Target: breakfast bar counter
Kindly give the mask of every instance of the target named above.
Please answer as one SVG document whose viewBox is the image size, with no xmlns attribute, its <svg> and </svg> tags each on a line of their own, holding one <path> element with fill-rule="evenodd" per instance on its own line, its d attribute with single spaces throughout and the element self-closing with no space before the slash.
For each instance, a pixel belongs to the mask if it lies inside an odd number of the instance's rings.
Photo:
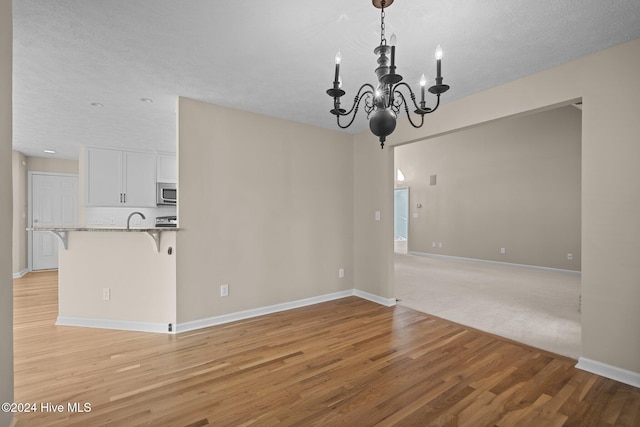
<svg viewBox="0 0 640 427">
<path fill-rule="evenodd" d="M 153 332 L 174 333 L 176 321 L 176 236 L 179 229 L 171 227 L 161 228 L 128 228 L 114 227 L 102 228 L 80 227 L 38 227 L 29 229 L 35 231 L 47 231 L 55 234 L 63 242 L 65 249 L 60 249 L 58 255 L 59 293 L 59 313 L 56 324 L 61 325 Z"/>
<path fill-rule="evenodd" d="M 68 233 L 76 231 L 81 232 L 116 232 L 139 233 L 147 233 L 152 238 L 155 243 L 155 252 L 159 252 L 160 246 L 161 233 L 169 231 L 178 231 L 179 229 L 175 227 L 164 227 L 142 228 L 112 227 L 91 227 L 79 226 L 77 227 L 41 227 L 27 228 L 27 231 L 39 231 L 50 232 L 59 238 L 65 250 L 68 250 Z"/>
</svg>

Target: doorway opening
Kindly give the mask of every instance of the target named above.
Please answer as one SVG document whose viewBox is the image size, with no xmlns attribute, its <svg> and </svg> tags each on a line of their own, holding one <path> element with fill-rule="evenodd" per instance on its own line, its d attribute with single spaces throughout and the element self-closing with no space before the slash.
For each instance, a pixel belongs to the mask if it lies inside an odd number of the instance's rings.
<svg viewBox="0 0 640 427">
<path fill-rule="evenodd" d="M 409 212 L 409 188 L 396 188 L 394 191 L 394 249 L 396 253 L 401 253 L 406 254 L 408 250 L 408 226 L 409 222 L 408 218 Z"/>
<path fill-rule="evenodd" d="M 395 295 L 400 304 L 443 318 L 570 357 L 578 358 L 581 354 L 581 170 L 582 118 L 579 106 L 566 105 L 504 119 L 394 148 L 394 169 L 409 171 L 403 184 L 411 188 L 408 235 L 408 254 L 395 256 Z M 492 314 L 478 317 L 478 313 Z"/>
</svg>

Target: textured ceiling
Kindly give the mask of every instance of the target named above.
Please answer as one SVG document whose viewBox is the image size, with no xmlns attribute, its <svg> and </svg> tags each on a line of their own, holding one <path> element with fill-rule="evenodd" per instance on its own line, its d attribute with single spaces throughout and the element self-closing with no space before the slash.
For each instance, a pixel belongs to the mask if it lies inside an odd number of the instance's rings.
<svg viewBox="0 0 640 427">
<path fill-rule="evenodd" d="M 343 88 L 348 92 L 344 102 L 349 105 L 361 83 L 375 83 L 376 56 L 372 53 L 380 39 L 380 16 L 369 0 L 281 0 L 274 2 L 260 0 L 220 1 L 216 0 L 14 0 L 14 149 L 33 156 L 48 156 L 41 151 L 47 147 L 58 151 L 57 158 L 77 158 L 79 144 L 175 152 L 177 95 L 332 129 L 336 128 L 335 119 L 327 112 L 333 104 L 325 92 L 333 80 L 333 57 L 341 49 Z M 422 72 L 433 79 L 435 70 L 433 53 L 438 43 L 444 48 L 443 76 L 452 89 L 443 96 L 443 103 L 546 69 L 599 50 L 640 37 L 640 0 L 463 0 L 451 1 L 397 0 L 386 11 L 386 34 L 397 33 L 396 70 L 415 88 Z M 350 132 L 367 129 L 365 116 L 357 118 Z M 153 103 L 141 102 L 140 98 L 152 98 Z M 426 118 L 437 120 L 437 113 Z"/>
</svg>

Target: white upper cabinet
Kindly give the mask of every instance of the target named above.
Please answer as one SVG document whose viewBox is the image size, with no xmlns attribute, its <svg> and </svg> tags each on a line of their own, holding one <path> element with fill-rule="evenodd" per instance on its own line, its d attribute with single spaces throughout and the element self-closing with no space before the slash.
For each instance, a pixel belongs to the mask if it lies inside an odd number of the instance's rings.
<svg viewBox="0 0 640 427">
<path fill-rule="evenodd" d="M 114 150 L 86 148 L 85 199 L 86 206 L 122 206 L 122 181 L 123 169 L 122 152 Z"/>
<path fill-rule="evenodd" d="M 168 183 L 177 183 L 177 160 L 175 155 L 159 154 L 157 158 L 157 182 Z"/>
<path fill-rule="evenodd" d="M 155 189 L 156 185 L 156 155 L 149 153 L 134 152 L 97 148 L 86 148 L 85 198 L 85 205 L 90 206 L 117 206 L 140 207 L 156 207 Z"/>
<path fill-rule="evenodd" d="M 156 156 L 152 154 L 132 152 L 124 152 L 124 168 L 125 174 L 123 182 L 124 203 L 126 206 L 145 207 L 156 207 Z"/>
</svg>

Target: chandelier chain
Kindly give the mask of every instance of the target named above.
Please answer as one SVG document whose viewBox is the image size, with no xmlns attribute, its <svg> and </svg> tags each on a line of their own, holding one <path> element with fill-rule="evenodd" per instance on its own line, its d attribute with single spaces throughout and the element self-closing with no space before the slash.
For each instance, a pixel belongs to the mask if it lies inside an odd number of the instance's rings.
<svg viewBox="0 0 640 427">
<path fill-rule="evenodd" d="M 385 12 L 384 8 L 386 3 L 385 0 L 382 0 L 381 3 L 381 45 L 386 45 L 385 28 L 384 17 L 385 19 Z"/>
</svg>

